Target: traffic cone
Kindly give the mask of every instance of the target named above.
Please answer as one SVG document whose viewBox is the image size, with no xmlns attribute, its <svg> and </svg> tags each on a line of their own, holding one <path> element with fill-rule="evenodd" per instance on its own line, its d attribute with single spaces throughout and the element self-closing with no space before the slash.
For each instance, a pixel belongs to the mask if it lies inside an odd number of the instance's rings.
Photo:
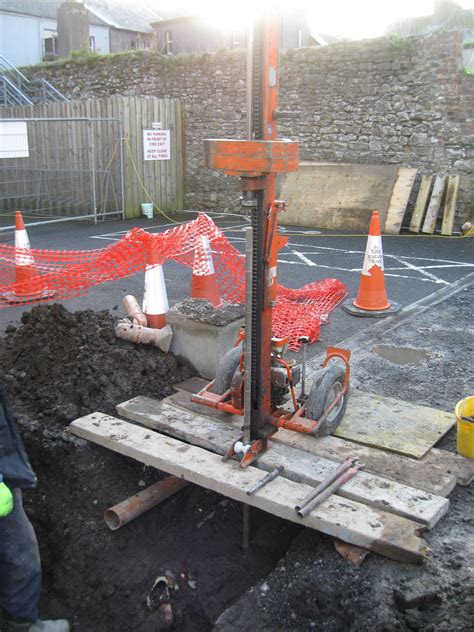
<svg viewBox="0 0 474 632">
<path fill-rule="evenodd" d="M 372 215 L 364 260 L 357 297 L 346 301 L 341 305 L 345 311 L 353 315 L 371 317 L 383 317 L 397 312 L 400 308 L 399 304 L 388 301 L 385 285 L 383 255 L 379 216 L 378 211 L 374 211 Z"/>
<path fill-rule="evenodd" d="M 190 298 L 200 298 L 208 300 L 212 304 L 214 308 L 218 308 L 222 306 L 222 301 L 217 286 L 213 261 L 209 237 L 205 235 L 198 236 L 198 243 L 195 248 L 193 269 Z"/>
<path fill-rule="evenodd" d="M 159 262 L 157 254 L 151 245 L 145 272 L 145 284 L 143 306 L 143 312 L 146 316 L 147 320 L 147 325 L 149 328 L 160 329 L 166 327 L 167 323 L 166 317 L 169 307 L 165 282 L 162 265 Z"/>
<path fill-rule="evenodd" d="M 10 303 L 16 303 L 33 302 L 40 299 L 50 298 L 54 296 L 54 292 L 48 289 L 36 289 L 41 283 L 36 267 L 34 258 L 31 252 L 31 247 L 21 212 L 17 210 L 15 218 L 15 282 L 16 286 L 14 291 L 3 294 L 1 298 Z"/>
</svg>

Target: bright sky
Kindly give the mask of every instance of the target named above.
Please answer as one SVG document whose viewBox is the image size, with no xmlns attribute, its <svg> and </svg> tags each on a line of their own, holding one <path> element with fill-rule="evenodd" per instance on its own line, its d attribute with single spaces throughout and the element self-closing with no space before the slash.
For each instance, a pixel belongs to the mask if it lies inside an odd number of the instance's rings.
<svg viewBox="0 0 474 632">
<path fill-rule="evenodd" d="M 231 28 L 237 28 L 243 25 L 255 11 L 264 6 L 278 4 L 284 8 L 293 7 L 302 7 L 306 9 L 309 20 L 314 30 L 337 36 L 355 39 L 360 39 L 382 35 L 388 25 L 401 18 L 433 14 L 434 0 L 302 0 L 279 2 L 268 0 L 240 0 L 236 2 L 216 0 L 155 0 L 156 7 L 184 8 L 186 13 L 202 15 L 214 23 Z M 458 4 L 466 9 L 474 9 L 474 0 L 458 0 Z M 146 4 L 151 4 L 150 0 Z"/>
</svg>

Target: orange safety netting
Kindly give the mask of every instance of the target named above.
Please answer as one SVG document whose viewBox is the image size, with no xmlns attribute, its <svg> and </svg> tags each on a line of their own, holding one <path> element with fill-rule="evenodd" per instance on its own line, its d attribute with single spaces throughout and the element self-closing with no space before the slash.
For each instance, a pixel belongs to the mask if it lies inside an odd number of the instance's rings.
<svg viewBox="0 0 474 632">
<path fill-rule="evenodd" d="M 59 300 L 81 295 L 96 285 L 126 277 L 144 270 L 147 263 L 164 263 L 170 259 L 194 269 L 194 274 L 208 274 L 208 249 L 202 237 L 207 237 L 210 242 L 217 283 L 222 299 L 232 303 L 243 303 L 245 299 L 245 256 L 232 246 L 222 232 L 207 215 L 201 213 L 197 219 L 183 224 L 159 234 L 152 234 L 138 228 L 132 229 L 116 243 L 103 249 L 87 251 L 24 250 L 0 243 L 0 298 L 9 302 L 0 302 L 0 307 L 15 303 L 15 297 L 22 298 L 29 297 L 31 303 Z M 291 349 L 299 349 L 298 337 L 307 335 L 312 343 L 319 338 L 321 322 L 326 322 L 328 313 L 347 296 L 346 286 L 337 279 L 326 279 L 305 285 L 302 289 L 289 289 L 279 285 L 278 298 L 273 314 L 273 334 L 278 337 L 288 337 Z M 35 261 L 27 278 L 16 274 L 16 264 L 23 265 Z"/>
</svg>

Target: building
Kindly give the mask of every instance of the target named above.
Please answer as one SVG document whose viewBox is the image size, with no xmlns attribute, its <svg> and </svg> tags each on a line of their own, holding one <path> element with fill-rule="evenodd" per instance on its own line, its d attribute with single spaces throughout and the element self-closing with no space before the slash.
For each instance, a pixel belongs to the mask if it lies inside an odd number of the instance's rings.
<svg viewBox="0 0 474 632">
<path fill-rule="evenodd" d="M 465 10 L 452 0 L 435 0 L 433 15 L 402 19 L 386 28 L 388 33 L 397 35 L 401 37 L 406 37 L 420 35 L 425 35 L 436 32 L 457 30 L 463 32 L 464 48 L 463 52 L 464 66 L 468 71 L 474 72 L 474 10 Z"/>
<path fill-rule="evenodd" d="M 57 8 L 66 0 L 0 0 L 0 53 L 15 66 L 30 65 L 57 58 Z M 89 34 L 90 50 L 105 54 L 122 51 L 153 48 L 154 32 L 150 24 L 160 19 L 161 15 L 149 5 L 133 3 L 125 4 L 116 0 L 83 0 L 89 15 Z"/>
<path fill-rule="evenodd" d="M 182 15 L 168 19 L 163 19 L 152 23 L 155 33 L 157 50 L 167 55 L 213 52 L 220 50 L 234 50 L 246 48 L 246 29 L 234 29 L 230 26 L 224 27 L 211 23 L 204 18 L 196 15 Z M 281 45 L 282 49 L 298 48 L 310 46 L 321 46 L 339 41 L 336 37 L 312 31 L 303 10 L 292 9 L 283 12 L 281 26 Z"/>
</svg>

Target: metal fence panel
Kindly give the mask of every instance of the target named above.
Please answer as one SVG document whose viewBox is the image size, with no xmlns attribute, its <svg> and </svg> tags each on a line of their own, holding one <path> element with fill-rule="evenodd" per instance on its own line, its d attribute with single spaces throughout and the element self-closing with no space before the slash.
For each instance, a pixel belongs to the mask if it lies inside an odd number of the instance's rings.
<svg viewBox="0 0 474 632">
<path fill-rule="evenodd" d="M 132 218 L 141 215 L 140 203 L 153 201 L 160 209 L 167 211 L 181 210 L 183 206 L 184 175 L 182 107 L 180 100 L 149 97 L 115 97 L 100 100 L 96 99 L 44 105 L 10 107 L 0 109 L 0 131 L 0 211 L 3 216 L 2 224 L 9 223 L 8 216 L 17 208 L 23 211 L 30 221 L 63 221 L 70 219 L 91 217 L 97 221 L 109 215 Z M 168 160 L 144 160 L 143 131 L 156 126 L 170 131 L 170 156 Z M 18 132 L 16 151 L 12 151 L 11 139 L 1 124 L 17 121 L 27 125 L 28 156 L 19 154 L 25 140 Z M 8 156 L 5 147 L 12 152 Z"/>
<path fill-rule="evenodd" d="M 108 215 L 123 217 L 124 203 L 123 196 L 122 121 L 110 119 L 60 118 L 0 118 L 0 209 L 4 223 L 17 208 L 30 220 L 36 222 L 54 221 L 90 217 L 96 221 Z M 18 125 L 25 127 L 27 139 L 19 131 Z M 106 143 L 98 145 L 99 139 L 106 139 Z"/>
</svg>

